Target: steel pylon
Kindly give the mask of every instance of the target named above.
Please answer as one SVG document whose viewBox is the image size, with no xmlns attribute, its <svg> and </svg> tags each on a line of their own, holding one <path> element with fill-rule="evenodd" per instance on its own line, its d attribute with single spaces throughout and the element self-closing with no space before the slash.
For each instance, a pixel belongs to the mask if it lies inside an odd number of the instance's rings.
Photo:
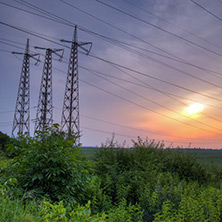
<svg viewBox="0 0 222 222">
<path fill-rule="evenodd" d="M 41 81 L 39 97 L 37 111 L 36 118 L 35 127 L 34 131 L 43 131 L 45 128 L 45 126 L 51 126 L 53 122 L 53 112 L 52 93 L 52 50 L 50 49 L 46 49 L 45 61 L 44 61 L 42 77 Z"/>
<path fill-rule="evenodd" d="M 17 136 L 18 132 L 20 134 L 27 132 L 29 136 L 30 132 L 30 59 L 31 55 L 29 53 L 29 39 L 27 39 L 27 42 L 23 60 L 22 68 L 19 85 L 14 116 L 12 132 L 13 137 Z"/>
<path fill-rule="evenodd" d="M 72 41 L 60 40 L 63 42 L 68 42 L 72 44 L 71 47 L 70 57 L 69 62 L 67 76 L 65 91 L 63 107 L 62 111 L 61 126 L 61 130 L 65 131 L 68 135 L 69 136 L 73 136 L 73 135 L 77 136 L 76 144 L 80 143 L 80 124 L 79 103 L 79 84 L 78 63 L 78 47 L 83 48 L 81 49 L 85 50 L 88 54 L 90 50 L 87 50 L 81 46 L 89 44 L 92 46 L 92 42 L 78 43 L 77 36 L 77 27 L 76 25 L 74 31 L 73 39 Z"/>
<path fill-rule="evenodd" d="M 53 110 L 52 89 L 52 54 L 55 53 L 61 59 L 63 55 L 60 55 L 56 52 L 61 51 L 63 51 L 63 49 L 54 49 L 37 47 L 36 45 L 35 49 L 41 49 L 46 50 L 45 59 L 43 67 L 43 71 L 42 76 L 40 88 L 39 97 L 36 116 L 34 132 L 39 131 L 44 131 L 46 126 L 52 126 L 53 122 Z"/>
</svg>

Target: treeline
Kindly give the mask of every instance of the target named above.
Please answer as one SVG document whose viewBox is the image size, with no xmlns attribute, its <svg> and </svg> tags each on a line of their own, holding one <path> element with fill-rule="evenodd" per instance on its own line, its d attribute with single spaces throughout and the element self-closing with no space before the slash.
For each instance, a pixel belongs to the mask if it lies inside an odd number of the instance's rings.
<svg viewBox="0 0 222 222">
<path fill-rule="evenodd" d="M 164 149 L 164 144 L 138 138 L 134 143 L 134 149 L 120 148 L 121 144 L 116 143 L 113 138 L 101 146 L 90 161 L 81 155 L 81 149 L 74 147 L 76 137 L 66 138 L 65 134 L 58 129 L 57 124 L 43 132 L 39 132 L 32 138 L 26 135 L 21 136 L 17 139 L 10 139 L 5 142 L 1 149 L 5 157 L 0 160 L 0 221 L 94 221 L 117 221 L 121 222 L 130 221 L 212 221 L 216 222 L 222 220 L 222 192 L 221 185 L 222 171 L 221 167 L 213 168 L 207 168 L 197 161 L 194 155 L 185 153 L 179 150 Z"/>
</svg>

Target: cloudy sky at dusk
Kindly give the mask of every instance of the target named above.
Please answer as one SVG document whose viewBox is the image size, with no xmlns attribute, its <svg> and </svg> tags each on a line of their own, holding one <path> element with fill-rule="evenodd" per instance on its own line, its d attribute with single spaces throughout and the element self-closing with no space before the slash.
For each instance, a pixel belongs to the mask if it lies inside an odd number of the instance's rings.
<svg viewBox="0 0 222 222">
<path fill-rule="evenodd" d="M 65 48 L 63 62 L 58 62 L 58 57 L 53 54 L 53 114 L 54 122 L 60 123 L 61 117 L 70 49 L 70 43 L 60 43 L 60 39 L 72 40 L 74 25 L 78 25 L 78 42 L 94 42 L 89 55 L 85 55 L 84 51 L 79 49 L 80 107 L 80 123 L 82 135 L 81 142 L 86 146 L 92 146 L 99 145 L 114 133 L 116 139 L 120 142 L 125 141 L 130 147 L 131 141 L 138 136 L 163 141 L 167 145 L 188 147 L 191 142 L 191 147 L 214 148 L 222 148 L 222 61 L 222 0 L 182 0 L 72 0 L 40 0 L 36 1 L 16 0 L 1 0 L 0 5 L 0 117 L 0 131 L 11 135 L 14 112 L 23 58 L 22 54 L 14 56 L 11 51 L 24 52 L 26 39 L 30 38 L 30 50 L 34 53 L 38 52 L 44 54 L 44 52 L 35 50 L 33 46 L 38 46 L 56 49 Z M 31 88 L 31 134 L 33 134 L 40 84 L 44 59 L 41 55 L 41 63 L 37 66 L 33 65 L 36 61 L 32 60 L 30 68 Z M 33 5 L 46 10 L 48 15 L 43 14 Z M 40 36 L 55 42 L 46 41 L 36 36 Z M 52 18 L 54 21 L 42 17 Z"/>
</svg>

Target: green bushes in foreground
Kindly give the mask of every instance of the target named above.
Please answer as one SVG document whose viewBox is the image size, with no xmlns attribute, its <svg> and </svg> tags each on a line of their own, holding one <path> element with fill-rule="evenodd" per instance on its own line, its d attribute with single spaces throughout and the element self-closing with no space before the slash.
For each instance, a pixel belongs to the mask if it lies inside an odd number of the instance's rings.
<svg viewBox="0 0 222 222">
<path fill-rule="evenodd" d="M 161 219 L 161 221 L 171 221 L 174 217 L 170 218 L 165 216 L 170 213 L 172 208 L 174 213 L 183 211 L 185 207 L 184 203 L 191 201 L 205 209 L 201 212 L 197 206 L 196 209 L 207 221 L 213 216 L 211 209 L 215 209 L 218 202 L 215 202 L 213 198 L 220 198 L 221 190 L 211 187 L 211 176 L 203 166 L 196 160 L 194 156 L 188 155 L 179 150 L 174 150 L 164 149 L 164 144 L 151 141 L 143 141 L 139 138 L 134 144 L 134 149 L 120 149 L 118 143 L 116 144 L 112 141 L 100 148 L 95 157 L 95 171 L 102 181 L 101 186 L 105 194 L 112 198 L 112 202 L 117 203 L 124 198 L 128 204 L 138 204 L 144 211 L 144 221 L 151 221 Z M 177 217 L 177 221 L 195 221 L 185 219 L 191 217 L 194 205 L 192 205 L 190 210 L 187 206 L 184 218 Z M 206 194 L 210 189 L 215 191 L 208 200 L 204 202 L 202 194 Z M 222 219 L 221 214 L 221 209 L 218 209 L 218 217 Z M 193 198 L 201 195 L 202 198 L 197 198 L 195 202 Z M 171 207 L 167 212 L 166 205 Z M 113 144 L 111 148 L 109 144 Z"/>
<path fill-rule="evenodd" d="M 90 193 L 92 193 L 91 188 L 93 178 L 89 173 L 87 169 L 88 167 L 87 162 L 82 159 L 80 153 L 79 149 L 72 146 L 75 142 L 75 137 L 66 139 L 64 133 L 59 132 L 57 124 L 50 128 L 46 131 L 42 132 L 38 132 L 34 138 L 27 136 L 21 136 L 17 142 L 16 147 L 11 146 L 11 150 L 20 150 L 19 155 L 15 157 L 13 163 L 8 168 L 9 171 L 13 173 L 18 182 L 17 187 L 22 194 L 27 192 L 36 198 L 37 197 L 46 196 L 53 201 L 58 201 L 62 200 L 71 204 L 81 203 L 82 204 L 87 203 L 89 198 Z"/>
<path fill-rule="evenodd" d="M 14 158 L 9 162 L 4 162 L 0 171 L 0 221 L 83 221 L 97 222 L 154 221 L 222 221 L 222 200 L 221 177 L 215 178 L 221 171 L 218 167 L 215 172 L 207 170 L 193 156 L 189 156 L 182 151 L 176 150 L 164 149 L 164 144 L 146 140 L 142 141 L 139 137 L 134 143 L 134 147 L 129 149 L 119 148 L 123 146 L 112 139 L 99 148 L 91 165 L 81 156 L 80 149 L 73 146 L 76 138 L 66 138 L 64 133 L 58 131 L 58 125 L 54 125 L 46 131 L 40 132 L 33 138 L 22 136 L 12 142 L 9 146 L 11 154 Z M 4 167 L 8 163 L 8 167 Z"/>
</svg>

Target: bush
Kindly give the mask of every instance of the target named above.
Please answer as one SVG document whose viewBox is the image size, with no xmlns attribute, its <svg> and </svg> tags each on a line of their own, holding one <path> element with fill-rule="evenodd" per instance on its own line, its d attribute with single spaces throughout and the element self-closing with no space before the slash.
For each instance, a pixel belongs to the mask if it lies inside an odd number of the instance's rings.
<svg viewBox="0 0 222 222">
<path fill-rule="evenodd" d="M 212 221 L 217 222 L 221 221 L 222 213 L 222 191 L 209 186 L 205 188 L 201 187 L 197 184 L 188 184 L 185 189 L 183 194 L 181 196 L 181 200 L 179 205 L 175 206 L 172 202 L 168 201 L 164 202 L 162 207 L 162 211 L 155 215 L 155 222 L 179 221 L 184 222 L 188 222 L 192 221 L 196 222 L 203 221 Z"/>
<path fill-rule="evenodd" d="M 6 147 L 7 145 L 10 141 L 10 137 L 9 136 L 5 134 L 0 131 L 0 149 L 1 151 L 6 152 Z"/>
<path fill-rule="evenodd" d="M 62 201 L 56 204 L 53 204 L 47 201 L 44 201 L 43 204 L 41 212 L 42 218 L 43 216 L 43 221 L 50 222 L 58 221 L 65 222 L 69 221 L 88 222 L 142 222 L 142 213 L 141 209 L 137 206 L 127 206 L 125 201 L 123 200 L 118 206 L 114 207 L 107 212 L 99 213 L 92 215 L 91 209 L 90 206 L 90 201 L 85 205 L 83 206 L 79 205 L 75 208 L 71 210 L 69 210 L 65 208 Z"/>
<path fill-rule="evenodd" d="M 0 222 L 27 222 L 40 221 L 41 218 L 39 212 L 38 207 L 40 206 L 34 201 L 30 201 L 24 202 L 24 198 L 18 199 L 13 199 L 8 197 L 7 192 L 6 185 L 4 185 L 4 187 L 0 185 Z"/>
<path fill-rule="evenodd" d="M 65 138 L 65 134 L 59 131 L 58 125 L 54 125 L 43 132 L 38 132 L 34 138 L 27 136 L 20 136 L 19 140 L 20 144 L 17 145 L 16 150 L 19 146 L 20 154 L 15 160 L 14 164 L 10 167 L 14 169 L 15 175 L 18 181 L 18 187 L 22 189 L 25 192 L 29 192 L 33 196 L 40 196 L 45 195 L 53 201 L 57 201 L 64 200 L 65 202 L 76 203 L 86 203 L 88 199 L 88 195 L 90 192 L 90 183 L 92 179 L 87 169 L 87 162 L 82 160 L 79 149 L 73 146 L 77 137 Z"/>
</svg>

